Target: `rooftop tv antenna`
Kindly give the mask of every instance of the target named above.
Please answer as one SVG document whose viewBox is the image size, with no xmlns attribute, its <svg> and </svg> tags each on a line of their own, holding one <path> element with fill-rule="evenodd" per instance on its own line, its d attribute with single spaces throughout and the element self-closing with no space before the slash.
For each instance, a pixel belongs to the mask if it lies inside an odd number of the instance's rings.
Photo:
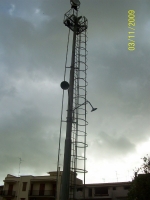
<svg viewBox="0 0 150 200">
<path fill-rule="evenodd" d="M 20 174 L 20 167 L 22 160 L 23 159 L 19 158 L 19 167 L 18 178 Z"/>
<path fill-rule="evenodd" d="M 57 175 L 59 170 L 59 162 L 60 148 L 61 136 L 62 122 L 66 123 L 66 134 L 64 154 L 63 172 L 62 177 L 62 182 L 60 196 L 55 198 L 62 200 L 76 199 L 76 192 L 78 187 L 86 186 L 85 185 L 86 161 L 86 146 L 87 148 L 86 137 L 87 134 L 86 127 L 88 124 L 86 117 L 87 113 L 87 104 L 89 103 L 92 108 L 92 111 L 94 111 L 98 108 L 94 108 L 91 103 L 87 99 L 87 92 L 86 87 L 88 83 L 87 82 L 87 34 L 88 22 L 86 17 L 82 16 L 78 16 L 78 12 L 80 5 L 80 0 L 70 0 L 71 8 L 64 16 L 64 23 L 69 29 L 67 49 L 66 56 L 65 68 L 64 77 L 64 81 L 62 81 L 60 85 L 63 90 L 62 100 L 61 119 L 60 128 L 59 147 L 58 152 Z M 71 66 L 69 67 L 67 65 L 68 48 L 69 44 L 70 30 L 73 32 L 72 51 L 71 62 Z M 67 116 L 65 121 L 63 119 L 63 115 L 64 91 L 68 89 L 68 101 Z M 81 173 L 83 178 L 83 185 L 77 183 L 76 179 L 77 173 Z M 66 81 L 66 71 L 69 69 L 69 82 Z M 85 187 L 83 190 L 83 200 L 85 197 Z M 57 178 L 58 181 L 58 175 Z"/>
</svg>

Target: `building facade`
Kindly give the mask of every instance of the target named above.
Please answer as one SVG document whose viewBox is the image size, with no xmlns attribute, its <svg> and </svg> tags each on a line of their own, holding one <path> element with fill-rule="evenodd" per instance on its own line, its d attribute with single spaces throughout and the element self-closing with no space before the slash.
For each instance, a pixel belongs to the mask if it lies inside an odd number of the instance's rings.
<svg viewBox="0 0 150 200">
<path fill-rule="evenodd" d="M 4 186 L 2 184 L 0 187 L 0 194 L 2 193 L 3 189 Z M 2 200 L 2 196 L 0 195 L 0 200 Z"/>
<path fill-rule="evenodd" d="M 76 198 L 78 199 L 93 200 L 127 200 L 127 198 L 128 192 L 130 188 L 131 182 L 118 182 L 114 183 L 103 183 L 87 184 L 85 185 L 85 189 L 81 187 L 78 187 L 77 192 Z"/>
<path fill-rule="evenodd" d="M 0 200 L 53 200 L 51 199 L 59 200 L 60 188 L 61 179 L 62 175 L 62 172 L 59 172 L 58 181 L 57 178 L 57 172 L 50 172 L 49 171 L 48 176 L 37 176 L 27 175 L 18 177 L 8 174 L 4 181 L 4 186 L 0 186 Z M 82 180 L 76 178 L 76 184 L 78 185 L 76 188 L 76 193 L 75 198 L 77 199 L 94 200 L 127 200 L 127 196 L 131 183 L 132 182 L 103 183 L 89 184 L 87 184 L 83 185 Z M 71 173 L 71 175 L 73 175 L 74 176 L 75 175 Z M 70 197 L 72 196 L 71 194 Z"/>
<path fill-rule="evenodd" d="M 39 200 L 41 200 L 41 197 L 46 200 L 53 199 L 54 199 L 55 195 L 56 187 L 56 177 L 54 176 L 34 176 L 30 175 L 26 176 L 22 176 L 18 177 L 8 174 L 4 181 L 4 184 L 3 191 L 1 191 L 1 194 L 2 200 L 36 200 L 37 196 Z"/>
</svg>

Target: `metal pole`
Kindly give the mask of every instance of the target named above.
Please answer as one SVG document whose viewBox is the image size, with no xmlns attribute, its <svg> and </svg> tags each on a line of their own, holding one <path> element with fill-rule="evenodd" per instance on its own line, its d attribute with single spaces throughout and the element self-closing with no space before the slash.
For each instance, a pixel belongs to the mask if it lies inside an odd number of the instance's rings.
<svg viewBox="0 0 150 200">
<path fill-rule="evenodd" d="M 76 192 L 77 186 L 76 188 L 77 184 L 76 182 L 77 170 L 77 155 L 78 151 L 77 153 L 78 148 L 77 150 L 78 134 L 78 117 L 79 111 L 77 106 L 76 109 L 76 121 L 75 128 L 76 126 L 75 141 L 75 153 L 74 164 L 75 162 L 74 169 L 74 178 L 73 182 L 74 184 L 73 199 L 76 199 Z M 78 61 L 77 64 L 78 69 L 76 73 L 78 74 L 76 74 L 77 82 L 76 80 L 77 84 L 76 82 L 77 92 L 77 97 L 75 105 L 79 105 L 79 86 L 80 70 L 79 72 L 80 68 L 80 41 L 78 36 L 78 40 L 77 43 L 79 47 L 77 53 L 78 54 L 77 61 Z M 80 37 L 80 34 L 79 35 Z"/>
<path fill-rule="evenodd" d="M 61 200 L 68 200 L 69 198 L 69 194 L 70 176 L 70 170 L 71 152 L 71 143 L 72 125 L 72 121 L 73 103 L 73 98 L 74 80 L 74 73 L 75 55 L 76 35 L 76 31 L 77 27 L 76 26 L 76 22 L 75 24 L 73 36 L 72 53 L 71 69 L 70 72 L 70 80 L 69 82 L 70 84 L 68 92 L 68 104 L 67 119 L 66 136 L 65 142 L 64 159 L 63 171 L 62 178 L 62 179 L 61 198 L 60 196 Z"/>
</svg>

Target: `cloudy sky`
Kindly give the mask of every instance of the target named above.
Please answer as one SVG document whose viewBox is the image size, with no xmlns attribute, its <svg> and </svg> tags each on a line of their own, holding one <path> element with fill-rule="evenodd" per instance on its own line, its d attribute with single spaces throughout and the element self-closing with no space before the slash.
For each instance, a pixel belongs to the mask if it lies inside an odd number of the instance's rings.
<svg viewBox="0 0 150 200">
<path fill-rule="evenodd" d="M 88 112 L 87 143 L 88 143 L 87 156 L 87 167 L 88 173 L 86 177 L 86 183 L 92 183 L 118 181 L 129 181 L 133 176 L 133 170 L 141 165 L 141 158 L 150 153 L 150 58 L 149 54 L 150 50 L 150 0 L 81 0 L 80 15 L 88 17 L 88 70 L 87 74 L 88 86 L 87 88 L 88 94 L 87 98 L 98 110 L 92 113 L 87 105 Z M 64 13 L 70 9 L 70 5 L 69 0 L 0 0 L 0 117 L 0 184 L 2 184 L 6 174 L 19 175 L 19 158 L 21 158 L 20 175 L 46 175 L 46 171 L 56 171 L 57 159 L 62 91 L 60 87 L 60 83 L 63 79 L 67 41 L 68 29 L 63 23 Z M 129 51 L 128 48 L 128 27 L 128 10 L 135 10 L 135 51 Z M 62 141 L 61 149 L 61 162 L 63 159 L 63 151 L 64 145 Z M 62 140 L 64 142 L 65 133 L 63 130 Z M 64 112 L 66 112 L 67 105 L 65 104 Z M 62 171 L 62 162 L 60 165 Z"/>
</svg>

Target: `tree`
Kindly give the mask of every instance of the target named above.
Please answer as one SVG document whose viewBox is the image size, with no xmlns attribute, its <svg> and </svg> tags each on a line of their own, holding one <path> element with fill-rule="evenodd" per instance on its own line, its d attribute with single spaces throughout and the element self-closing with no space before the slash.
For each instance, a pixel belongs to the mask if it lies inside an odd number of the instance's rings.
<svg viewBox="0 0 150 200">
<path fill-rule="evenodd" d="M 142 158 L 144 162 L 141 168 L 142 168 L 143 172 L 146 174 L 150 173 L 150 156 L 149 158 L 147 154 L 147 157 Z"/>
<path fill-rule="evenodd" d="M 143 163 L 141 167 L 137 170 L 136 170 L 134 179 L 133 179 L 128 195 L 128 200 L 150 200 L 150 159 L 147 155 L 147 157 L 141 158 L 143 159 Z M 142 173 L 143 174 L 139 174 L 140 170 Z"/>
</svg>

